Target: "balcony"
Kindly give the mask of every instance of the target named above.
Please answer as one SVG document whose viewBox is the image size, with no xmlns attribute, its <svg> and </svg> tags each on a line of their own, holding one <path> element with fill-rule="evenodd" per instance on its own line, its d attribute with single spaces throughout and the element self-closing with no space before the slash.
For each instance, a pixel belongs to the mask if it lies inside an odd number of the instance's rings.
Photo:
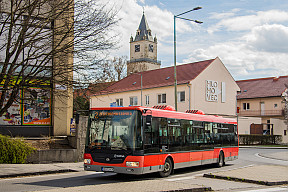
<svg viewBox="0 0 288 192">
<path fill-rule="evenodd" d="M 238 115 L 241 116 L 255 117 L 272 116 L 284 116 L 284 110 L 280 109 L 282 110 L 241 110 Z"/>
<path fill-rule="evenodd" d="M 138 62 L 146 62 L 157 63 L 157 64 L 161 65 L 161 61 L 157 60 L 155 60 L 147 58 L 142 58 L 138 59 L 128 60 L 127 63 Z"/>
</svg>

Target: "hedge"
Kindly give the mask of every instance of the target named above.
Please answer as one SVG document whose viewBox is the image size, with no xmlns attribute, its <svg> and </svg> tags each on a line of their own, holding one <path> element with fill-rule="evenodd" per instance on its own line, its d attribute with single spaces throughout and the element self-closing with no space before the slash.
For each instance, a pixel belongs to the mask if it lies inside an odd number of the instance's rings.
<svg viewBox="0 0 288 192">
<path fill-rule="evenodd" d="M 239 135 L 239 142 L 240 144 L 249 145 L 265 145 L 276 144 L 280 144 L 282 141 L 282 136 L 280 135 Z"/>
<path fill-rule="evenodd" d="M 36 149 L 32 147 L 23 141 L 23 139 L 17 138 L 12 138 L 8 136 L 5 136 L 0 134 L 0 162 L 1 164 L 5 163 L 10 164 L 21 164 L 25 163 L 27 156 L 34 152 Z"/>
</svg>

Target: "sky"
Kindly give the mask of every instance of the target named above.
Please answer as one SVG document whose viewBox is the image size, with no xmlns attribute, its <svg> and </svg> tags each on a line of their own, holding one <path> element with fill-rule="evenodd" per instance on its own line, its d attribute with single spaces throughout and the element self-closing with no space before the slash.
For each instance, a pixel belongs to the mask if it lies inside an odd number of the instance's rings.
<svg viewBox="0 0 288 192">
<path fill-rule="evenodd" d="M 120 20 L 114 30 L 118 33 L 119 49 L 111 51 L 110 56 L 125 56 L 130 57 L 130 46 L 129 42 L 131 35 L 135 37 L 144 9 L 145 15 L 153 36 L 156 36 L 158 40 L 158 58 L 161 62 L 161 67 L 169 67 L 174 65 L 173 32 L 174 29 L 173 16 L 187 11 L 199 6 L 203 8 L 181 16 L 189 19 L 203 21 L 202 25 L 180 19 L 176 19 L 177 55 L 177 65 L 211 59 L 219 57 L 235 80 L 239 80 L 270 77 L 288 75 L 288 0 L 109 0 L 109 3 L 119 10 L 117 16 Z"/>
</svg>

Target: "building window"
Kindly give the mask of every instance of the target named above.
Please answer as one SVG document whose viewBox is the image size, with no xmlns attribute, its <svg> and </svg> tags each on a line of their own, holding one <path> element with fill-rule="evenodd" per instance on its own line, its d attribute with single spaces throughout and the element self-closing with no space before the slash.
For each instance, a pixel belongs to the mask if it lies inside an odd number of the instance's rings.
<svg viewBox="0 0 288 192">
<path fill-rule="evenodd" d="M 135 52 L 140 52 L 140 45 L 135 45 Z"/>
<path fill-rule="evenodd" d="M 130 105 L 132 106 L 134 106 L 138 105 L 138 100 L 137 96 L 133 96 L 135 97 L 130 97 Z"/>
<path fill-rule="evenodd" d="M 243 110 L 249 110 L 250 108 L 250 103 L 243 103 Z"/>
<path fill-rule="evenodd" d="M 166 103 L 166 93 L 164 94 L 158 94 L 158 104 Z"/>
<path fill-rule="evenodd" d="M 146 95 L 145 98 L 146 98 L 145 105 L 148 106 L 149 104 L 149 95 Z"/>
<path fill-rule="evenodd" d="M 278 104 L 274 104 L 274 108 L 277 108 L 278 106 Z"/>
<path fill-rule="evenodd" d="M 153 45 L 151 44 L 149 44 L 149 51 L 152 52 L 153 52 Z"/>
<path fill-rule="evenodd" d="M 121 99 L 116 99 L 116 102 L 117 106 L 123 106 L 123 98 L 119 98 Z"/>
<path fill-rule="evenodd" d="M 178 102 L 185 102 L 185 91 L 180 91 L 182 92 L 177 92 L 177 98 Z"/>
</svg>

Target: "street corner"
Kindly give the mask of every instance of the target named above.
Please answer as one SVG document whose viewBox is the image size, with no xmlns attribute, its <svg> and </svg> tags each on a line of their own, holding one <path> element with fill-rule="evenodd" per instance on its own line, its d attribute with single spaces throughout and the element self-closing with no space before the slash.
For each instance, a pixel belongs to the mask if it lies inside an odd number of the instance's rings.
<svg viewBox="0 0 288 192">
<path fill-rule="evenodd" d="M 252 183 L 262 185 L 269 185 L 267 186 L 277 185 L 288 184 L 288 167 L 286 166 L 274 165 L 258 165 L 256 166 L 249 166 L 228 170 L 224 171 L 214 172 L 206 174 L 203 175 L 203 177 L 211 178 L 228 180 L 232 181 L 243 182 Z"/>
</svg>

